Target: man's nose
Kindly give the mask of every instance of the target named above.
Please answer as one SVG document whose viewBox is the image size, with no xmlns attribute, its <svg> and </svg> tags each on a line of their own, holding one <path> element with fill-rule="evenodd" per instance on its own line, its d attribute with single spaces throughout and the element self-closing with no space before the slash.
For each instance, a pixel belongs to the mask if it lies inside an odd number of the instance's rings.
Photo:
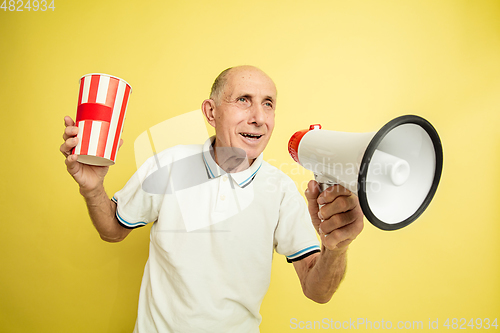
<svg viewBox="0 0 500 333">
<path fill-rule="evenodd" d="M 253 104 L 250 111 L 251 112 L 250 116 L 249 123 L 255 124 L 256 126 L 260 126 L 264 124 L 265 122 L 265 110 L 264 110 L 262 105 L 260 104 Z"/>
</svg>

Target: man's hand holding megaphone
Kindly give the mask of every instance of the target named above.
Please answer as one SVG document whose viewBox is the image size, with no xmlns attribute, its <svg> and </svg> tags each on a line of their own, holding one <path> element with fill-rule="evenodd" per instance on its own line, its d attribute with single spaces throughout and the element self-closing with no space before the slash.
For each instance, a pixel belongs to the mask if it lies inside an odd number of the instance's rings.
<svg viewBox="0 0 500 333">
<path fill-rule="evenodd" d="M 312 222 L 321 239 L 323 250 L 333 251 L 337 254 L 344 254 L 351 242 L 360 234 L 363 229 L 363 214 L 357 196 L 343 186 L 337 184 L 330 187 L 320 193 L 319 184 L 312 179 L 308 184 L 305 194 L 308 202 L 308 207 Z"/>
<path fill-rule="evenodd" d="M 363 214 L 357 196 L 341 185 L 334 185 L 321 192 L 318 182 L 311 180 L 305 193 L 308 203 L 308 207 L 312 222 L 321 239 L 321 253 L 316 253 L 294 263 L 294 267 L 299 277 L 305 295 L 316 302 L 325 303 L 329 301 L 337 289 L 345 274 L 346 260 L 346 252 L 349 245 L 360 233 L 363 228 Z"/>
<path fill-rule="evenodd" d="M 415 115 L 407 115 L 393 119 L 376 132 L 366 133 L 353 133 L 322 130 L 319 124 L 312 125 L 307 129 L 296 132 L 289 140 L 288 149 L 291 156 L 295 161 L 313 173 L 317 181 L 310 181 L 305 193 L 312 222 L 321 239 L 322 245 L 320 254 L 314 254 L 294 263 L 306 296 L 320 303 L 328 302 L 344 277 L 346 264 L 346 250 L 350 243 L 359 235 L 363 228 L 364 215 L 370 223 L 382 230 L 397 230 L 407 226 L 418 218 L 429 205 L 437 189 L 441 175 L 443 163 L 443 154 L 441 142 L 437 132 L 427 120 Z"/>
</svg>

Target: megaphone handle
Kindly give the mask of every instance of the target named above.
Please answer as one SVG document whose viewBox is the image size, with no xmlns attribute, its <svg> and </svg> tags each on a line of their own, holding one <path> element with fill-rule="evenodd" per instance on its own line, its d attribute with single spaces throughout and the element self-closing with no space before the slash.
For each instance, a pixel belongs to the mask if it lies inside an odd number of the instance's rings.
<svg viewBox="0 0 500 333">
<path fill-rule="evenodd" d="M 331 186 L 335 184 L 322 183 L 318 183 L 320 191 L 320 193 L 321 193 Z"/>
<path fill-rule="evenodd" d="M 328 188 L 339 183 L 333 181 L 330 179 L 323 176 L 324 175 L 314 173 L 315 179 L 318 182 L 319 186 L 320 193 L 321 193 Z"/>
</svg>

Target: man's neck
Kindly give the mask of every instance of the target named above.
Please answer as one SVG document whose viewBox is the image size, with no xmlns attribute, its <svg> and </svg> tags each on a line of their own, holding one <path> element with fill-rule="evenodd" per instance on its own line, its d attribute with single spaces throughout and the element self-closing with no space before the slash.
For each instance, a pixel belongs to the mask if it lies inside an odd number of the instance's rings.
<svg viewBox="0 0 500 333">
<path fill-rule="evenodd" d="M 245 170 L 253 163 L 255 159 L 248 159 L 244 150 L 240 148 L 230 147 L 224 147 L 218 146 L 217 140 L 215 139 L 210 148 L 210 152 L 215 161 L 219 166 L 223 170 L 228 173 L 233 173 L 240 172 Z"/>
</svg>

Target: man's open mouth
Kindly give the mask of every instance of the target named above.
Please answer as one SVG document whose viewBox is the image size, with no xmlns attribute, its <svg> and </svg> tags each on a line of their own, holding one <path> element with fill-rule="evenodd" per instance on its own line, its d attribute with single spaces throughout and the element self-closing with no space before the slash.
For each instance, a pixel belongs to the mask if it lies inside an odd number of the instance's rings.
<svg viewBox="0 0 500 333">
<path fill-rule="evenodd" d="M 240 133 L 240 135 L 246 138 L 251 139 L 257 140 L 261 138 L 264 135 L 260 134 L 244 133 Z"/>
</svg>

